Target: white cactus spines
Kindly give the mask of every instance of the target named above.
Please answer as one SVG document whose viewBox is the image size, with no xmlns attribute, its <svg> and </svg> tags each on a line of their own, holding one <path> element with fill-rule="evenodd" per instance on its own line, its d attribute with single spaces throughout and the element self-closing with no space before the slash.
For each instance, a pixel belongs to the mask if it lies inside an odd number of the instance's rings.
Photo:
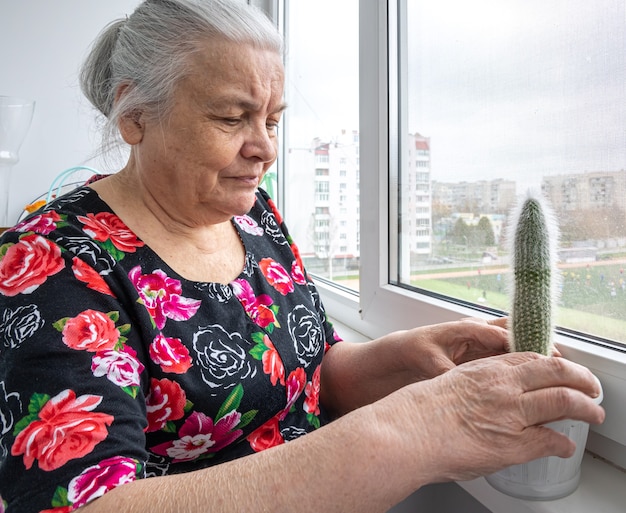
<svg viewBox="0 0 626 513">
<path fill-rule="evenodd" d="M 540 193 L 529 191 L 515 209 L 509 229 L 509 241 L 513 272 L 510 297 L 511 303 L 509 325 L 509 341 L 511 351 L 531 351 L 547 355 L 553 355 L 554 312 L 558 298 L 560 274 L 557 268 L 558 226 L 551 210 Z"/>
</svg>

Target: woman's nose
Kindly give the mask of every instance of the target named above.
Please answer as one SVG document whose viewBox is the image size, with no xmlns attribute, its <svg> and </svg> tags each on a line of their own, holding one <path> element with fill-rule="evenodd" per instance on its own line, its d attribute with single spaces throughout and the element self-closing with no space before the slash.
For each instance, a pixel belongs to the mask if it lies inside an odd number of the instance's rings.
<svg viewBox="0 0 626 513">
<path fill-rule="evenodd" d="M 257 158 L 264 162 L 271 162 L 275 160 L 277 155 L 277 140 L 276 129 L 267 127 L 265 123 L 258 125 L 250 126 L 250 132 L 242 148 L 242 154 L 247 158 Z"/>
</svg>

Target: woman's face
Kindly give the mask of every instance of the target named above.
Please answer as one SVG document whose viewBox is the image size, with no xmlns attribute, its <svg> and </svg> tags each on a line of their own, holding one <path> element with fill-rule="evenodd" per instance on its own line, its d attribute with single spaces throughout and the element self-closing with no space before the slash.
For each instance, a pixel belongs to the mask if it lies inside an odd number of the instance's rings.
<svg viewBox="0 0 626 513">
<path fill-rule="evenodd" d="M 208 42 L 205 50 L 192 57 L 190 71 L 175 89 L 171 113 L 159 122 L 145 119 L 141 142 L 133 146 L 133 157 L 142 185 L 150 200 L 155 202 L 172 218 L 191 226 L 220 222 L 249 211 L 255 201 L 255 192 L 264 174 L 277 157 L 277 126 L 284 107 L 282 98 L 283 92 L 284 71 L 280 55 L 273 52 L 255 49 L 248 45 Z"/>
</svg>

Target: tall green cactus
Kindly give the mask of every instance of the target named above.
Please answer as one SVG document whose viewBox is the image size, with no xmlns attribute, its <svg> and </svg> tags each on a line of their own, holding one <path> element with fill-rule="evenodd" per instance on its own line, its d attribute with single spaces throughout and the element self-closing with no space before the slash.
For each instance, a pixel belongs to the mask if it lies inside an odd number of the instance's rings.
<svg viewBox="0 0 626 513">
<path fill-rule="evenodd" d="M 558 271 L 556 267 L 556 252 L 558 231 L 551 212 L 539 194 L 530 192 L 518 208 L 512 227 L 515 231 L 510 234 L 512 249 L 513 284 L 509 334 L 511 351 L 531 351 L 547 355 L 553 354 L 553 338 L 554 326 L 553 319 L 558 287 Z"/>
</svg>

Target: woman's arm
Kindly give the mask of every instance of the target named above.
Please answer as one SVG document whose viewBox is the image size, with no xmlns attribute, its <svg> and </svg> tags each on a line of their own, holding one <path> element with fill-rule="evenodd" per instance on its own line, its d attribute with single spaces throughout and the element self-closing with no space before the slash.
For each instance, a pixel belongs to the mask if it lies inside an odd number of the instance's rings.
<svg viewBox="0 0 626 513">
<path fill-rule="evenodd" d="M 470 319 L 427 326 L 405 331 L 398 331 L 375 340 L 363 343 L 342 342 L 333 346 L 325 356 L 322 367 L 320 400 L 334 415 L 340 415 L 381 398 L 407 384 L 435 377 L 466 361 L 504 353 L 507 349 L 506 317 L 491 321 Z"/>
<path fill-rule="evenodd" d="M 598 393 L 595 377 L 584 368 L 560 358 L 547 358 L 528 353 L 516 353 L 478 360 L 457 367 L 436 378 L 407 386 L 370 405 L 358 409 L 308 435 L 257 454 L 191 473 L 145 479 L 120 486 L 80 510 L 86 513 L 121 511 L 128 513 L 159 513 L 220 511 L 224 513 L 245 511 L 290 512 L 324 511 L 328 513 L 349 511 L 383 512 L 423 485 L 432 482 L 469 479 L 492 472 L 505 466 L 551 454 L 566 457 L 573 453 L 573 444 L 568 438 L 539 425 L 558 418 L 573 418 L 595 423 L 603 421 L 604 411 L 587 396 Z"/>
</svg>

